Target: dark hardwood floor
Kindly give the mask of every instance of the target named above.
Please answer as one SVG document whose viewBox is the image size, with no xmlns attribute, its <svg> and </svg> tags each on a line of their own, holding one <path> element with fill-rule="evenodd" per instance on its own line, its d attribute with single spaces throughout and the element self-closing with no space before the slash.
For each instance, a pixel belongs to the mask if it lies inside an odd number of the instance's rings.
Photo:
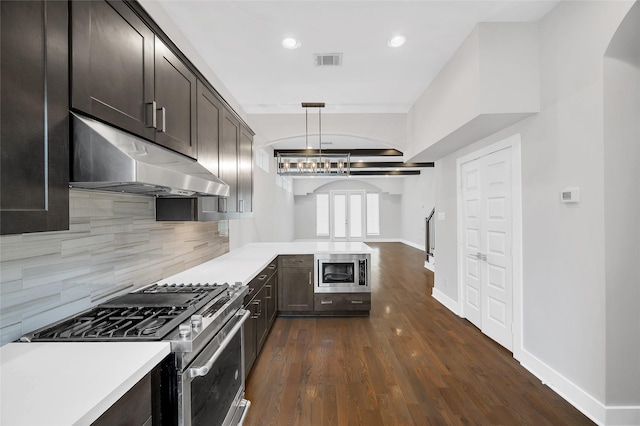
<svg viewBox="0 0 640 426">
<path fill-rule="evenodd" d="M 509 352 L 484 335 L 469 322 L 454 315 L 431 297 L 434 275 L 423 267 L 423 252 L 400 243 L 372 243 L 372 310 L 369 318 L 277 318 L 263 349 L 247 381 L 246 396 L 252 403 L 245 425 L 424 425 L 475 424 L 482 425 L 581 425 L 593 423 L 518 364 Z"/>
</svg>

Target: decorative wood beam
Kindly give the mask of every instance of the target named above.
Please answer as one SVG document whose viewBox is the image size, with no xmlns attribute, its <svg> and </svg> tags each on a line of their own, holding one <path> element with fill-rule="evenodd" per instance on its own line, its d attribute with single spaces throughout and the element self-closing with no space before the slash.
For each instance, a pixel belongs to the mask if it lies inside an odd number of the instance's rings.
<svg viewBox="0 0 640 426">
<path fill-rule="evenodd" d="M 360 171 L 353 171 L 349 171 L 351 176 L 387 176 L 385 175 L 394 176 L 419 175 L 421 171 L 417 170 L 402 170 L 398 171 L 394 170 L 382 170 Z"/>
<path fill-rule="evenodd" d="M 350 166 L 353 170 L 353 168 L 419 168 L 434 167 L 434 162 L 407 163 L 399 162 L 350 162 Z"/>
</svg>

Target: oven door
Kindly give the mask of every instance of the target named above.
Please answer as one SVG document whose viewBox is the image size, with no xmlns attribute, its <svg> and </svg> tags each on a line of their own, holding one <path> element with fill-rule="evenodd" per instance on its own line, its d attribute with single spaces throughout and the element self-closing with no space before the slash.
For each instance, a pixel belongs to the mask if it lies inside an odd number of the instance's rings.
<svg viewBox="0 0 640 426">
<path fill-rule="evenodd" d="M 179 398 L 178 410 L 179 426 L 214 426 L 242 424 L 250 406 L 250 402 L 244 399 L 244 363 L 242 326 L 251 313 L 245 310 L 239 310 L 238 312 L 183 372 L 178 380 Z"/>
<path fill-rule="evenodd" d="M 355 285 L 358 279 L 358 269 L 356 263 L 352 260 L 324 260 L 319 263 L 319 287 L 342 287 Z"/>
</svg>

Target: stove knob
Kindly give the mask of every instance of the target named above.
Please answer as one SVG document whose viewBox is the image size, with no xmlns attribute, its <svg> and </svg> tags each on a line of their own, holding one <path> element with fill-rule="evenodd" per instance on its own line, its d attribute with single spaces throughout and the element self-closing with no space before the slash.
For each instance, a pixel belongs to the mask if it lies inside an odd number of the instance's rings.
<svg viewBox="0 0 640 426">
<path fill-rule="evenodd" d="M 192 328 L 197 329 L 201 327 L 202 325 L 202 315 L 192 315 L 191 318 L 191 324 Z"/>
<path fill-rule="evenodd" d="M 181 324 L 179 327 L 179 337 L 186 340 L 190 335 L 191 333 L 191 327 L 187 324 Z"/>
</svg>

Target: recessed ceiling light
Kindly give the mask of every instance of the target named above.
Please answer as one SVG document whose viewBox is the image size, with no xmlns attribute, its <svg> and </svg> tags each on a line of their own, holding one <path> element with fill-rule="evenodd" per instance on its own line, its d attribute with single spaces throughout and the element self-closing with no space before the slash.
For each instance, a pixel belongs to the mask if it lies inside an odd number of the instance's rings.
<svg viewBox="0 0 640 426">
<path fill-rule="evenodd" d="M 299 47 L 300 45 L 300 43 L 294 38 L 286 38 L 282 40 L 282 44 L 285 48 L 290 49 L 295 49 Z"/>
<path fill-rule="evenodd" d="M 399 47 L 406 43 L 407 38 L 404 34 L 398 34 L 393 36 L 387 42 L 388 46 L 393 47 Z"/>
</svg>

